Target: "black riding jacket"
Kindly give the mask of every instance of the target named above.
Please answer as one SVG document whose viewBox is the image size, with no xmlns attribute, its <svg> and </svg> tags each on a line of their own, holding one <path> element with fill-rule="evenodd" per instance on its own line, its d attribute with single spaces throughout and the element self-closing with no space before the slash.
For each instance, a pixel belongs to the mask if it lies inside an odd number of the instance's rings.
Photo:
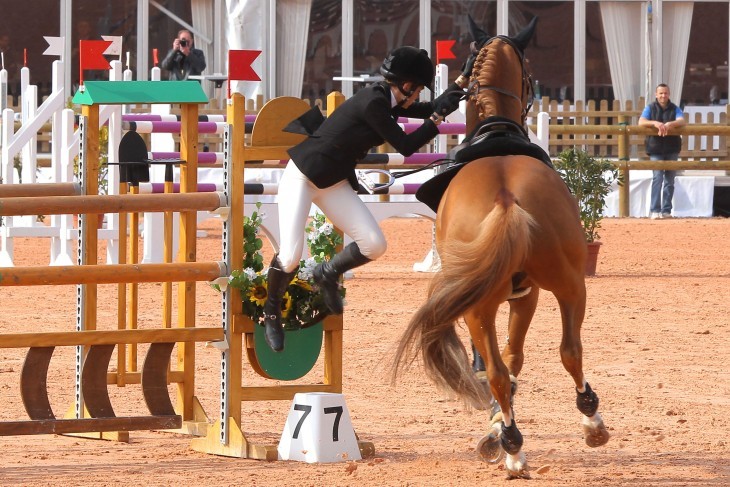
<svg viewBox="0 0 730 487">
<path fill-rule="evenodd" d="M 357 184 L 354 170 L 358 161 L 364 157 L 371 148 L 387 142 L 397 151 L 405 156 L 411 155 L 438 134 L 438 129 L 430 119 L 425 121 L 422 126 L 410 134 L 406 134 L 396 121 L 399 116 L 426 119 L 434 112 L 433 102 L 416 102 L 407 109 L 391 106 L 391 88 L 386 82 L 380 82 L 362 89 L 335 110 L 312 135 L 288 151 L 289 155 L 300 171 L 308 177 L 318 188 L 326 188 L 346 179 L 356 188 Z"/>
</svg>

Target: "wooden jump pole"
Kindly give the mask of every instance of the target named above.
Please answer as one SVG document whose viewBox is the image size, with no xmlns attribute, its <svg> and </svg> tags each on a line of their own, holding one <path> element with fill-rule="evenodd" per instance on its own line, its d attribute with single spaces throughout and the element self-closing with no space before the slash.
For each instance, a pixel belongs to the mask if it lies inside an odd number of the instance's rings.
<svg viewBox="0 0 730 487">
<path fill-rule="evenodd" d="M 176 194 L 138 194 L 76 196 L 0 198 L 0 216 L 30 215 L 41 214 L 72 214 L 76 213 L 95 214 L 131 212 L 158 212 L 167 211 L 194 212 L 200 210 L 212 211 L 228 205 L 220 192 L 197 193 L 189 192 Z"/>
<path fill-rule="evenodd" d="M 227 275 L 227 269 L 224 263 L 206 262 L 179 262 L 167 264 L 126 264 L 114 265 L 113 269 L 108 265 L 62 266 L 47 267 L 43 266 L 0 268 L 0 286 L 22 286 L 88 284 L 138 283 L 146 282 L 211 281 Z"/>
<path fill-rule="evenodd" d="M 18 348 L 90 345 L 117 344 L 148 343 L 191 342 L 214 341 L 223 339 L 223 330 L 217 328 L 163 329 L 131 330 L 94 330 L 78 332 L 50 332 L 32 333 L 0 334 L 0 348 Z"/>
<path fill-rule="evenodd" d="M 77 183 L 36 183 L 32 184 L 14 184 L 0 185 L 0 198 L 28 197 L 69 196 L 77 195 L 81 194 L 81 186 Z"/>
</svg>

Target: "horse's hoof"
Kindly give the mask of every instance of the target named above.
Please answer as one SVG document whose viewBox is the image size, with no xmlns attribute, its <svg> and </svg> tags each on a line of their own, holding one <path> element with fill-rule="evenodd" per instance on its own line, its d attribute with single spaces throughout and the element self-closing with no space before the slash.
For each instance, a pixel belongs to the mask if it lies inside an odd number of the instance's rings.
<svg viewBox="0 0 730 487">
<path fill-rule="evenodd" d="M 481 459 L 489 463 L 498 463 L 501 459 L 503 454 L 503 450 L 501 446 L 501 442 L 498 436 L 493 432 L 479 440 L 477 447 L 477 453 Z"/>
<path fill-rule="evenodd" d="M 610 436 L 607 430 L 603 424 L 598 427 L 589 427 L 585 425 L 583 426 L 586 444 L 591 447 L 597 447 L 605 445 L 608 441 Z"/>
<path fill-rule="evenodd" d="M 507 456 L 505 460 L 505 465 L 508 479 L 531 479 L 528 469 L 525 454 L 521 451 L 516 454 Z"/>
<path fill-rule="evenodd" d="M 517 471 L 513 471 L 507 470 L 507 480 L 520 479 L 531 479 L 531 477 L 528 471 L 524 470 Z"/>
<path fill-rule="evenodd" d="M 589 417 L 583 416 L 582 424 L 585 437 L 586 444 L 591 447 L 598 447 L 607 443 L 610 436 L 602 420 L 600 413 L 596 413 L 593 417 Z"/>
</svg>

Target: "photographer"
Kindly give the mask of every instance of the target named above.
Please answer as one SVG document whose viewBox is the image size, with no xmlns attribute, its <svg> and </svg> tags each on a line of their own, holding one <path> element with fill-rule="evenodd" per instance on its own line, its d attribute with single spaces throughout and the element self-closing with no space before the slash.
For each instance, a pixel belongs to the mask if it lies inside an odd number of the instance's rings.
<svg viewBox="0 0 730 487">
<path fill-rule="evenodd" d="M 172 48 L 168 53 L 161 63 L 161 67 L 169 72 L 169 80 L 187 80 L 190 75 L 200 75 L 206 66 L 205 57 L 203 51 L 194 48 L 193 36 L 190 31 L 184 29 L 179 31 L 177 36 L 173 42 Z"/>
</svg>

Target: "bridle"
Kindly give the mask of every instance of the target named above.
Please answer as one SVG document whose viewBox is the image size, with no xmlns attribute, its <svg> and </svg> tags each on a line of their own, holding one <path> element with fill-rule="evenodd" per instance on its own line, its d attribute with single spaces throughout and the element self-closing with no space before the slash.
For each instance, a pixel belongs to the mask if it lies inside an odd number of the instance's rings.
<svg viewBox="0 0 730 487">
<path fill-rule="evenodd" d="M 496 39 L 500 39 L 511 47 L 519 57 L 521 65 L 522 75 L 522 80 L 521 95 L 518 95 L 512 91 L 504 88 L 492 85 L 483 86 L 479 85 L 478 78 L 471 82 L 467 90 L 467 99 L 472 97 L 476 99 L 477 95 L 484 90 L 494 91 L 500 94 L 513 98 L 520 104 L 521 114 L 521 124 L 524 124 L 532 106 L 532 102 L 534 95 L 534 89 L 531 75 L 526 69 L 523 51 L 508 37 L 503 35 L 499 35 L 488 40 L 479 50 L 486 48 Z M 477 49 L 474 45 L 473 49 Z"/>
</svg>

